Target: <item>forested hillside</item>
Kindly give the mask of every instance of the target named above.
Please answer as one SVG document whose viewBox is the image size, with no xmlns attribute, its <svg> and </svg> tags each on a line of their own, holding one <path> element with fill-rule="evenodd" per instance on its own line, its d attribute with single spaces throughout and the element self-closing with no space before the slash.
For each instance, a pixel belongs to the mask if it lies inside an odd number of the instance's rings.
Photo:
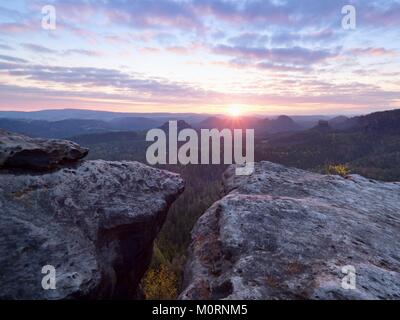
<svg viewBox="0 0 400 320">
<path fill-rule="evenodd" d="M 400 110 L 393 110 L 350 119 L 340 125 L 343 129 L 334 129 L 328 124 L 320 123 L 320 125 L 312 129 L 292 134 L 282 134 L 272 135 L 258 141 L 256 149 L 256 160 L 265 160 L 310 170 L 325 172 L 327 167 L 332 164 L 346 164 L 351 171 L 375 179 L 389 181 L 400 181 Z"/>
</svg>

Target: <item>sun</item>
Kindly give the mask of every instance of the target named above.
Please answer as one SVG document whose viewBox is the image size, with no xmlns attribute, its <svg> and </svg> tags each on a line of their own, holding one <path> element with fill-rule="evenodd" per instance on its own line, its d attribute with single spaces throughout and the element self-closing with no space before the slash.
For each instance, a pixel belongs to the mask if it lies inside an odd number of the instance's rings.
<svg viewBox="0 0 400 320">
<path fill-rule="evenodd" d="M 229 106 L 227 111 L 230 116 L 235 117 L 239 117 L 242 113 L 242 109 L 240 105 L 231 105 Z"/>
</svg>

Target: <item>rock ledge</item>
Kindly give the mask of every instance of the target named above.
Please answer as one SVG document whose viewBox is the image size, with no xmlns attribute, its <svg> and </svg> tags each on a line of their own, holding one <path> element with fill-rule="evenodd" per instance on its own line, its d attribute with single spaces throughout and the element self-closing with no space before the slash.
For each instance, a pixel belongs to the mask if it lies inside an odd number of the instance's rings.
<svg viewBox="0 0 400 320">
<path fill-rule="evenodd" d="M 130 298 L 138 297 L 137 286 L 150 263 L 154 240 L 164 223 L 169 207 L 184 189 L 184 184 L 179 175 L 147 166 L 137 162 L 110 162 L 100 160 L 96 161 L 83 161 L 70 168 L 65 167 L 51 172 L 24 173 L 11 171 L 0 173 L 0 289 L 0 299 L 68 299 L 83 298 L 87 299 Z M 22 150 L 36 150 L 41 147 L 49 151 L 46 164 L 61 163 L 52 160 L 54 154 L 51 150 L 56 150 L 57 160 L 65 157 L 76 160 L 75 153 L 80 158 L 87 151 L 74 144 L 63 141 L 32 140 L 22 136 L 16 137 L 11 135 L 13 142 L 6 143 L 3 135 L 3 143 L 0 147 L 0 159 L 10 159 L 10 152 L 15 144 Z M 41 269 L 48 264 L 56 269 L 56 289 L 44 290 L 41 283 L 44 276 Z M 37 162 L 33 162 L 34 167 L 37 168 Z"/>
<path fill-rule="evenodd" d="M 62 140 L 51 140 L 32 138 L 22 135 L 8 132 L 0 129 L 0 168 L 18 168 L 28 170 L 48 170 L 57 168 L 63 165 L 73 163 L 83 158 L 87 155 L 89 150 L 78 145 L 70 141 Z"/>
</svg>

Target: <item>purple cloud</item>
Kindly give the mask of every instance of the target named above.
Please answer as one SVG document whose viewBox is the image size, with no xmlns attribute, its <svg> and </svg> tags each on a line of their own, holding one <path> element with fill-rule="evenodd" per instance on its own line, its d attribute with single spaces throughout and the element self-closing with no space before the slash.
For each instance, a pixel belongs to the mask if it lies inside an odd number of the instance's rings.
<svg viewBox="0 0 400 320">
<path fill-rule="evenodd" d="M 319 49 L 315 50 L 301 47 L 283 48 L 248 47 L 232 46 L 221 45 L 214 48 L 214 53 L 237 57 L 237 59 L 251 59 L 261 61 L 265 61 L 289 64 L 292 65 L 310 65 L 321 62 L 338 54 L 327 50 Z"/>
<path fill-rule="evenodd" d="M 51 54 L 58 53 L 58 51 L 53 49 L 51 49 L 41 45 L 30 43 L 25 43 L 21 45 L 24 48 L 33 51 L 37 53 L 44 53 Z"/>
<path fill-rule="evenodd" d="M 0 60 L 6 61 L 8 62 L 21 63 L 25 63 L 29 62 L 27 60 L 15 57 L 6 55 L 0 55 Z"/>
<path fill-rule="evenodd" d="M 101 53 L 96 51 L 80 49 L 75 49 L 59 50 L 46 47 L 41 45 L 30 43 L 25 43 L 21 45 L 21 46 L 26 49 L 30 50 L 37 53 L 50 54 L 58 54 L 63 56 L 68 55 L 83 55 L 93 57 L 97 56 L 101 56 Z"/>
<path fill-rule="evenodd" d="M 79 67 L 62 67 L 35 65 L 18 64 L 26 61 L 21 59 L 0 55 L 0 59 L 16 63 L 0 63 L 0 71 L 12 76 L 44 82 L 51 82 L 65 84 L 74 84 L 89 88 L 98 87 L 111 87 L 121 90 L 126 90 L 144 95 L 149 94 L 153 96 L 169 96 L 181 97 L 185 96 L 192 97 L 206 97 L 208 93 L 206 91 L 184 84 L 164 80 L 140 77 L 139 75 L 125 73 L 118 70 L 101 68 Z"/>
</svg>

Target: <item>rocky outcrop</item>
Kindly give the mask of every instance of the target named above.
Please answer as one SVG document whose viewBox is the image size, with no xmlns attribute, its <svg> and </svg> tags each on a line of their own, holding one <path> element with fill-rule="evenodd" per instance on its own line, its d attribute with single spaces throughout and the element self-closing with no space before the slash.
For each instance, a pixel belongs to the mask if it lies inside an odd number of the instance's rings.
<svg viewBox="0 0 400 320">
<path fill-rule="evenodd" d="M 183 181 L 178 175 L 134 162 L 83 161 L 72 166 L 49 172 L 34 173 L 6 171 L 0 174 L 0 299 L 25 299 L 122 298 L 135 297 L 138 284 L 150 262 L 153 242 L 165 220 L 168 208 L 183 190 Z M 56 289 L 45 290 L 42 286 L 43 277 L 49 274 L 42 274 L 42 268 L 49 265 L 56 269 Z"/>
<path fill-rule="evenodd" d="M 70 141 L 60 140 L 48 140 L 35 138 L 35 139 L 22 135 L 8 132 L 0 129 L 0 168 L 15 168 L 43 170 L 53 169 L 65 164 L 74 162 L 85 157 L 88 153 L 88 150 Z"/>
<path fill-rule="evenodd" d="M 192 233 L 193 240 L 185 273 L 184 290 L 181 295 L 181 299 L 400 299 L 400 184 L 377 182 L 354 174 L 346 178 L 316 174 L 267 162 L 256 163 L 255 174 L 248 176 L 234 176 L 234 167 L 230 167 L 224 175 L 225 196 L 211 207 L 199 220 Z"/>
</svg>

